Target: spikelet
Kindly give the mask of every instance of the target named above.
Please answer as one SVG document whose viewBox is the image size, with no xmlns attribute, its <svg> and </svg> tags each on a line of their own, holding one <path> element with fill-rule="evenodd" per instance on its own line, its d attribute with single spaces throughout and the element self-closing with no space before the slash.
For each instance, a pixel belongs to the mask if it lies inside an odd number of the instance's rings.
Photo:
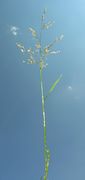
<svg viewBox="0 0 85 180">
<path fill-rule="evenodd" d="M 35 64 L 36 63 L 34 59 L 28 59 L 27 62 L 27 64 Z"/>
<path fill-rule="evenodd" d="M 26 52 L 25 51 L 25 48 L 22 44 L 18 43 L 16 43 L 16 46 L 19 48 L 22 53 Z"/>
<path fill-rule="evenodd" d="M 41 48 L 41 46 L 39 42 L 38 41 L 35 45 L 36 48 L 39 49 Z"/>
<path fill-rule="evenodd" d="M 50 52 L 48 47 L 45 47 L 44 50 L 44 54 L 46 55 L 50 54 L 48 53 Z"/>
<path fill-rule="evenodd" d="M 61 34 L 60 39 L 61 40 L 65 37 L 63 36 L 65 35 Z"/>
<path fill-rule="evenodd" d="M 44 23 L 42 26 L 42 29 L 48 29 L 53 26 L 54 22 L 55 21 L 49 21 L 48 23 Z"/>
<path fill-rule="evenodd" d="M 30 33 L 31 32 L 33 37 L 37 38 L 37 32 L 35 31 L 36 30 L 30 27 L 29 28 Z"/>
<path fill-rule="evenodd" d="M 56 42 L 61 41 L 64 37 L 63 33 L 62 35 L 61 33 L 60 37 L 56 37 Z"/>
<path fill-rule="evenodd" d="M 56 50 L 58 51 L 51 51 L 50 54 L 52 55 L 56 55 L 61 53 L 61 50 Z"/>
<path fill-rule="evenodd" d="M 42 21 L 44 21 L 46 16 L 47 10 L 46 8 L 45 8 L 42 15 Z"/>
<path fill-rule="evenodd" d="M 27 49 L 27 53 L 31 55 L 35 54 L 34 53 L 34 50 L 32 48 L 28 48 L 30 49 Z"/>
</svg>

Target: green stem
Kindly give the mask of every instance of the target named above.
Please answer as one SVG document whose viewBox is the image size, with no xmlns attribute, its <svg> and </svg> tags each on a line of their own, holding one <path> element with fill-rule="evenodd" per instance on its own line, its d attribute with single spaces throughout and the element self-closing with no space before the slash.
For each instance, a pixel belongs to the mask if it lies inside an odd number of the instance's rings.
<svg viewBox="0 0 85 180">
<path fill-rule="evenodd" d="M 42 104 L 42 110 L 43 120 L 44 134 L 44 146 L 46 146 L 46 121 L 45 112 L 45 108 L 44 95 L 43 84 L 42 73 L 42 69 L 40 67 L 40 78 L 41 90 Z"/>
<path fill-rule="evenodd" d="M 47 142 L 46 129 L 46 120 L 45 107 L 44 94 L 43 81 L 42 74 L 42 70 L 43 70 L 41 66 L 40 68 L 40 80 L 41 90 L 42 104 L 42 109 L 43 123 L 44 137 L 44 175 L 43 180 L 47 180 L 48 172 L 50 157 L 50 152 L 47 146 Z"/>
</svg>

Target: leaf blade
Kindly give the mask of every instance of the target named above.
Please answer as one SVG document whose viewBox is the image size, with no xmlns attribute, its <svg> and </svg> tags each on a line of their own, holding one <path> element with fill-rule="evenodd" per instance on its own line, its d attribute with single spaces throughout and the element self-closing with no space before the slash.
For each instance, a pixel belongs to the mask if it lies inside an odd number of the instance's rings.
<svg viewBox="0 0 85 180">
<path fill-rule="evenodd" d="M 53 83 L 48 92 L 44 99 L 46 100 L 49 94 L 53 91 L 56 86 L 60 81 L 62 77 L 62 73 L 57 80 Z"/>
<path fill-rule="evenodd" d="M 49 93 L 51 93 L 54 89 L 56 86 L 60 81 L 62 77 L 62 73 L 59 78 L 54 82 L 48 92 Z"/>
</svg>

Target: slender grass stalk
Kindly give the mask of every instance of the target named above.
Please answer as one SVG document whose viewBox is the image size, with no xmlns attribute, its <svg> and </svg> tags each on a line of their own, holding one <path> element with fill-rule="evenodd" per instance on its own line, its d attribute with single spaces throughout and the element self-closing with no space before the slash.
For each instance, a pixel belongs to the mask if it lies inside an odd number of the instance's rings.
<svg viewBox="0 0 85 180">
<path fill-rule="evenodd" d="M 50 157 L 50 151 L 47 144 L 47 138 L 46 119 L 45 104 L 46 100 L 50 94 L 54 89 L 59 82 L 60 82 L 62 75 L 53 83 L 48 92 L 46 96 L 45 95 L 43 83 L 43 69 L 47 67 L 47 65 L 46 60 L 49 55 L 55 55 L 60 53 L 62 51 L 58 50 L 56 51 L 52 49 L 55 43 L 56 43 L 62 40 L 63 38 L 63 34 L 59 37 L 55 38 L 51 43 L 43 47 L 42 42 L 42 34 L 43 30 L 46 30 L 53 25 L 54 22 L 50 21 L 47 23 L 45 23 L 46 10 L 44 10 L 42 15 L 41 18 L 41 24 L 39 37 L 35 29 L 30 27 L 29 30 L 31 32 L 32 36 L 35 40 L 36 41 L 34 49 L 32 48 L 26 49 L 23 44 L 17 43 L 16 44 L 17 46 L 23 54 L 27 54 L 27 59 L 22 62 L 24 63 L 31 64 L 35 64 L 39 65 L 40 75 L 40 79 L 41 95 L 42 109 L 43 127 L 43 131 L 44 149 L 44 172 L 42 177 L 40 178 L 43 180 L 47 180 L 48 176 L 49 167 Z"/>
<path fill-rule="evenodd" d="M 43 72 L 41 66 L 40 69 L 40 80 L 41 90 L 42 104 L 42 109 L 43 123 L 44 137 L 44 175 L 43 179 L 46 180 L 47 180 L 48 172 L 50 157 L 50 152 L 47 145 L 47 141 L 46 130 L 47 132 L 46 127 L 46 121 L 45 106 L 45 99 L 44 101 L 45 97 L 44 99 L 45 96 L 44 96 L 43 81 L 42 74 Z"/>
</svg>

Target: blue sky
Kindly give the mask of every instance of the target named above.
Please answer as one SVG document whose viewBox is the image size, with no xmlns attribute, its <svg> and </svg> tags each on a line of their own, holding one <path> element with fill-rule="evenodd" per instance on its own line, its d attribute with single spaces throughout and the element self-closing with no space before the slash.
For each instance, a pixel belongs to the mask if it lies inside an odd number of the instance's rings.
<svg viewBox="0 0 85 180">
<path fill-rule="evenodd" d="M 47 18 L 55 21 L 53 28 L 50 28 L 43 36 L 43 42 L 47 43 L 56 37 L 56 35 L 64 34 L 64 39 L 58 46 L 62 51 L 61 55 L 48 58 L 47 61 L 48 65 L 43 74 L 46 93 L 59 74 L 63 74 L 63 78 L 54 91 L 49 97 L 46 103 L 47 131 L 47 139 L 51 154 L 51 159 L 48 180 L 55 180 L 57 179 L 62 180 L 85 180 L 85 105 L 85 4 L 84 0 L 67 1 L 55 0 L 57 1 L 51 0 L 36 1 L 30 0 L 14 0 L 0 1 L 0 2 L 0 180 L 39 180 L 43 173 L 43 128 L 42 123 L 41 100 L 40 87 L 39 70 L 37 66 L 22 64 L 21 61 L 24 57 L 21 55 L 16 47 L 16 42 L 23 42 L 26 46 L 30 47 L 32 44 L 31 38 L 28 32 L 29 26 L 35 27 L 39 32 L 40 24 L 40 17 L 42 12 L 45 7 L 48 9 L 48 14 Z"/>
</svg>

